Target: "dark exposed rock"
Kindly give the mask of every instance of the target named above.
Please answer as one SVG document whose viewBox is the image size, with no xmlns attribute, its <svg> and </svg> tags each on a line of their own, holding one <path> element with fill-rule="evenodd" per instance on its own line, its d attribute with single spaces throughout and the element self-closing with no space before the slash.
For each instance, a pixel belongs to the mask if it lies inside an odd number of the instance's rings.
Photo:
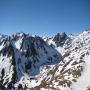
<svg viewBox="0 0 90 90">
<path fill-rule="evenodd" d="M 5 86 L 0 83 L 0 90 L 9 90 L 5 88 Z"/>
<path fill-rule="evenodd" d="M 53 40 L 53 42 L 54 40 L 57 45 L 58 46 L 62 46 L 64 43 L 67 37 L 67 35 L 63 32 L 61 33 L 57 33 L 57 36 L 56 34 Z"/>
</svg>

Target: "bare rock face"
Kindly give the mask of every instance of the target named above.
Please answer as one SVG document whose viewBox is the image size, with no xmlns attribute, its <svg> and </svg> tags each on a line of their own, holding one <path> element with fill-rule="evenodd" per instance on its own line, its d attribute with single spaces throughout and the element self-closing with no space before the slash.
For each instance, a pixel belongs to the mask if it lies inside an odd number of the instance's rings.
<svg viewBox="0 0 90 90">
<path fill-rule="evenodd" d="M 57 35 L 55 35 L 54 39 L 53 37 L 53 40 L 56 44 L 58 46 L 62 46 L 67 38 L 67 34 L 66 36 L 65 32 L 61 32 L 63 33 L 57 33 Z"/>
</svg>

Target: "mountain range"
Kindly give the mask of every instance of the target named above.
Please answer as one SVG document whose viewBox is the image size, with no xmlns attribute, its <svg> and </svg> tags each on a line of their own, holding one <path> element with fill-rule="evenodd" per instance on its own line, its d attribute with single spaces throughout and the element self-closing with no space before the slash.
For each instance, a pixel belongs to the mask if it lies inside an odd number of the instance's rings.
<svg viewBox="0 0 90 90">
<path fill-rule="evenodd" d="M 23 32 L 10 35 L 4 35 L 0 34 L 0 90 L 90 90 L 90 45 L 90 31 L 89 29 L 84 31 L 78 35 L 74 35 L 72 34 L 68 35 L 64 32 L 57 33 L 55 36 L 51 37 L 44 37 L 28 34 L 23 33 Z"/>
</svg>

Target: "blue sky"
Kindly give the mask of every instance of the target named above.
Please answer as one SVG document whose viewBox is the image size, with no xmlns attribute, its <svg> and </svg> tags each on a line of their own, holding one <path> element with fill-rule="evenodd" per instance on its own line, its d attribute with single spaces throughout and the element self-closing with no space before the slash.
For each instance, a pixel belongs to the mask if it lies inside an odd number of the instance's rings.
<svg viewBox="0 0 90 90">
<path fill-rule="evenodd" d="M 39 35 L 53 35 L 57 33 L 58 32 L 65 32 L 69 34 L 70 33 L 78 33 L 85 29 L 90 28 L 90 0 L 0 0 L 0 33 L 5 34 L 10 34 L 18 32 L 22 32 L 34 34 Z"/>
</svg>

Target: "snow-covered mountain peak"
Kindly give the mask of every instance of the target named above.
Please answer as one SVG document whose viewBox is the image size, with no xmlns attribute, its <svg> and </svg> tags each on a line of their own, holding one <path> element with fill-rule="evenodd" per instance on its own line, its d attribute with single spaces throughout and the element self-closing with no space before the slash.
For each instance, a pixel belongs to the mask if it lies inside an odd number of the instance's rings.
<svg viewBox="0 0 90 90">
<path fill-rule="evenodd" d="M 54 39 L 53 37 L 53 41 L 57 44 L 57 46 L 63 45 L 67 37 L 68 36 L 64 33 L 66 32 L 60 32 L 62 33 L 57 33 L 57 35 L 55 35 Z"/>
</svg>

